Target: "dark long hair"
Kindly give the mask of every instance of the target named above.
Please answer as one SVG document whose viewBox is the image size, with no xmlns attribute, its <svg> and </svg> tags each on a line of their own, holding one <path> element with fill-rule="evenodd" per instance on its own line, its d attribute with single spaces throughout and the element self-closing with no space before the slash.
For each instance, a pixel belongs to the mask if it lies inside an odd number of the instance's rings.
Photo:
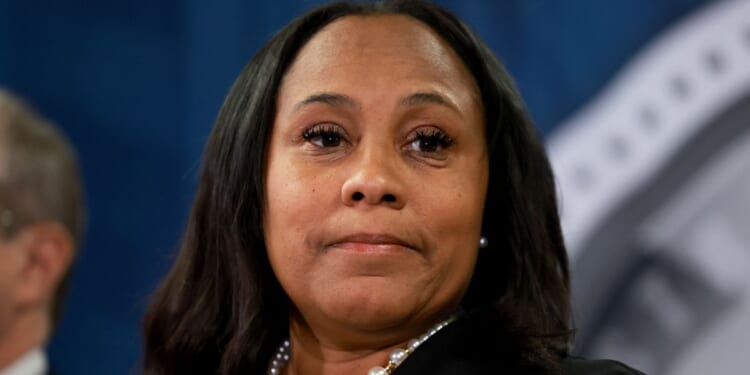
<svg viewBox="0 0 750 375">
<path fill-rule="evenodd" d="M 489 248 L 481 249 L 472 280 L 462 303 L 465 310 L 486 310 L 503 322 L 509 339 L 518 350 L 517 363 L 545 370 L 553 369 L 566 349 L 569 322 L 568 265 L 558 217 L 553 176 L 547 157 L 510 76 L 485 44 L 451 13 L 431 3 L 412 0 L 372 3 L 335 3 L 314 9 L 282 29 L 248 63 L 232 87 L 219 114 L 205 150 L 202 174 L 179 256 L 155 296 L 145 319 L 145 374 L 262 374 L 272 353 L 288 331 L 288 300 L 271 270 L 266 253 L 262 228 L 266 149 L 275 115 L 275 103 L 280 81 L 303 45 L 318 31 L 335 20 L 348 15 L 401 14 L 415 18 L 437 32 L 460 56 L 479 86 L 485 112 L 487 143 L 490 156 L 490 176 L 482 232 L 491 239 Z"/>
</svg>

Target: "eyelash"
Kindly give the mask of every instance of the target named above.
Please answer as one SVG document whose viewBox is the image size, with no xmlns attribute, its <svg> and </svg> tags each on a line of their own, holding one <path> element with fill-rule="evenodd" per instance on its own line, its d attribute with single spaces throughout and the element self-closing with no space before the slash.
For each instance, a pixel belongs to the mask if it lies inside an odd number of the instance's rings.
<svg viewBox="0 0 750 375">
<path fill-rule="evenodd" d="M 313 144 L 319 147 L 337 147 L 344 138 L 344 133 L 333 124 L 320 124 L 304 130 L 302 136 L 304 140 Z M 335 139 L 336 143 L 335 145 L 326 145 L 325 142 Z M 322 140 L 319 145 L 316 140 Z"/>
<path fill-rule="evenodd" d="M 345 134 L 338 126 L 331 124 L 321 124 L 303 130 L 302 138 L 306 141 L 320 148 L 325 148 L 338 147 L 341 143 L 345 141 Z M 433 154 L 445 150 L 455 144 L 455 140 L 443 131 L 436 128 L 431 128 L 428 130 L 417 130 L 412 138 L 407 142 L 407 146 L 415 146 L 420 147 L 425 146 L 425 143 L 430 146 L 430 150 L 422 151 L 418 149 L 413 151 Z"/>
<path fill-rule="evenodd" d="M 416 136 L 411 139 L 408 145 L 413 145 L 417 142 L 428 142 L 432 144 L 437 149 L 428 151 L 421 151 L 428 153 L 436 153 L 452 146 L 455 142 L 455 140 L 447 134 L 441 130 L 436 128 L 432 128 L 429 130 L 420 130 L 416 131 Z M 421 143 L 420 146 L 425 144 Z"/>
</svg>

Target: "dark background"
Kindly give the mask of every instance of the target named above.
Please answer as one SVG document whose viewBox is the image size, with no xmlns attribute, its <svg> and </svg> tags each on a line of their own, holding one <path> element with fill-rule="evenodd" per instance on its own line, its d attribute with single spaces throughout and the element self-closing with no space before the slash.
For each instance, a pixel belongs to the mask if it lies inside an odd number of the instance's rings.
<svg viewBox="0 0 750 375">
<path fill-rule="evenodd" d="M 45 116 L 58 123 L 78 149 L 86 185 L 88 205 L 88 229 L 75 269 L 65 317 L 49 347 L 52 364 L 62 374 L 120 374 L 136 372 L 141 352 L 141 319 L 150 294 L 173 259 L 194 191 L 202 148 L 216 113 L 235 76 L 263 42 L 295 16 L 322 2 L 281 0 L 271 2 L 172 0 L 155 1 L 137 0 L 76 1 L 68 0 L 0 0 L 0 85 L 24 97 Z M 663 29 L 707 0 L 635 0 L 629 1 L 563 0 L 449 1 L 438 1 L 458 14 L 481 35 L 506 64 L 519 85 L 538 127 L 546 135 L 599 90 L 635 52 Z"/>
</svg>

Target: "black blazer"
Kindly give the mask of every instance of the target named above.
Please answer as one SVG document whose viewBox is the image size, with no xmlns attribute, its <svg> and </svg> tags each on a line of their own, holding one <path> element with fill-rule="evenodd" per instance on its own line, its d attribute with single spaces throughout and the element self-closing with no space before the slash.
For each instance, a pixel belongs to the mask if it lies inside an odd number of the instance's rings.
<svg viewBox="0 0 750 375">
<path fill-rule="evenodd" d="M 470 313 L 463 316 L 434 335 L 409 356 L 394 370 L 394 375 L 493 375 L 497 374 L 510 375 L 531 375 L 534 371 L 517 366 L 519 349 L 509 345 L 500 323 L 491 318 L 488 313 Z M 642 373 L 616 361 L 604 360 L 592 361 L 571 357 L 563 359 L 561 368 L 563 375 L 643 375 Z"/>
</svg>

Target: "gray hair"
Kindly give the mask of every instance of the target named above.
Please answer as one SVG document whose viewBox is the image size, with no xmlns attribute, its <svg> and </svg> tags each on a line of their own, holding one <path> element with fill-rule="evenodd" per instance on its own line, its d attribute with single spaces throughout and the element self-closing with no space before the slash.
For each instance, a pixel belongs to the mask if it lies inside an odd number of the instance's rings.
<svg viewBox="0 0 750 375">
<path fill-rule="evenodd" d="M 74 252 L 82 237 L 84 217 L 83 189 L 76 155 L 71 145 L 55 125 L 42 118 L 20 99 L 0 87 L 0 241 L 11 238 L 26 226 L 42 222 L 56 222 L 62 224 L 71 234 Z M 54 325 L 61 316 L 63 302 L 70 276 L 68 271 L 59 285 L 52 302 L 51 317 Z"/>
<path fill-rule="evenodd" d="M 55 125 L 42 118 L 17 97 L 0 88 L 0 235 L 11 236 L 28 224 L 45 221 L 55 221 L 65 226 L 77 244 L 82 234 L 83 220 L 83 196 L 77 158 L 70 144 Z"/>
</svg>

